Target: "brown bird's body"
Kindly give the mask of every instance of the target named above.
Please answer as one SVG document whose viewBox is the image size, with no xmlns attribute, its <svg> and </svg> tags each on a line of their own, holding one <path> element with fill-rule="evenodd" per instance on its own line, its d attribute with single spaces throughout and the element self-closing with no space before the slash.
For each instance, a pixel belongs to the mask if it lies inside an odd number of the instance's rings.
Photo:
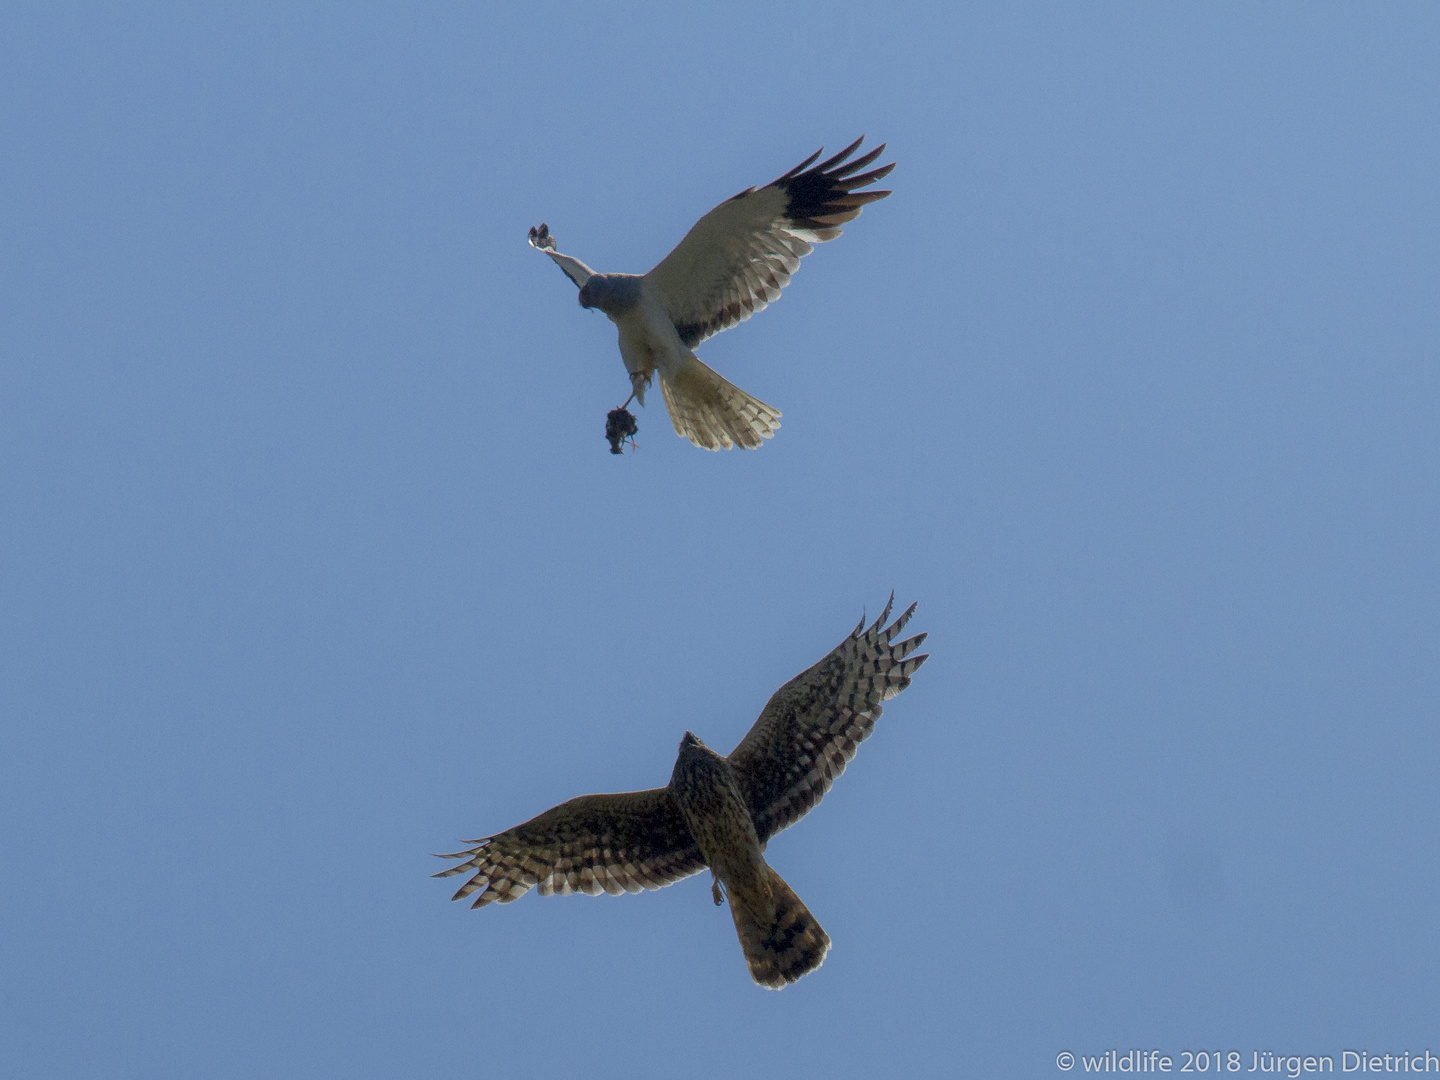
<svg viewBox="0 0 1440 1080">
<path fill-rule="evenodd" d="M 669 788 L 706 862 L 730 902 L 732 915 L 751 975 L 759 985 L 780 988 L 819 966 L 830 948 L 830 938 L 785 881 L 766 863 L 755 827 L 728 760 L 708 748 L 688 731 L 681 745 Z M 716 904 L 721 902 L 720 887 L 715 888 Z"/>
<path fill-rule="evenodd" d="M 762 986 L 779 989 L 822 964 L 831 939 L 792 890 L 762 857 L 767 841 L 817 804 L 873 729 L 883 701 L 902 691 L 927 655 L 911 656 L 926 635 L 891 643 L 914 611 L 915 604 L 883 630 L 891 605 L 867 631 L 863 622 L 831 653 L 776 692 L 749 733 L 728 757 L 722 757 L 686 731 L 667 787 L 623 794 L 581 796 L 449 857 L 465 861 L 434 876 L 474 872 L 453 898 L 476 896 L 473 907 L 514 900 L 535 886 L 542 895 L 574 892 L 618 894 L 665 886 L 709 867 L 714 875 L 716 904 L 723 886 L 751 975 Z"/>
</svg>

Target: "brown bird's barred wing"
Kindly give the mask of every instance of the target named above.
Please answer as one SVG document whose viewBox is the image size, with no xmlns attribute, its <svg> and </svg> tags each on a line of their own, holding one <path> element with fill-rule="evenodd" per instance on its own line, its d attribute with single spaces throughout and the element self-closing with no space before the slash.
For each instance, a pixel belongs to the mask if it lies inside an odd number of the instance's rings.
<svg viewBox="0 0 1440 1080">
<path fill-rule="evenodd" d="M 863 172 L 884 150 L 884 144 L 853 160 L 848 160 L 863 141 L 863 136 L 841 152 L 813 167 L 822 150 L 761 189 L 749 188 L 711 210 L 696 223 L 670 254 L 645 275 L 645 283 L 672 321 L 682 342 L 691 350 L 710 337 L 745 320 L 779 298 L 781 292 L 815 243 L 828 241 L 842 234 L 840 226 L 858 217 L 864 205 L 890 195 L 886 190 L 859 191 L 881 179 L 894 168 L 894 163 Z"/>
<path fill-rule="evenodd" d="M 467 860 L 432 876 L 445 877 L 472 871 L 473 875 L 454 895 L 455 900 L 480 892 L 471 907 L 513 901 L 535 886 L 541 895 L 582 892 L 593 896 L 605 891 L 613 895 L 663 887 L 703 870 L 706 865 L 674 799 L 665 788 L 628 793 L 587 795 L 567 801 L 512 829 L 475 842 L 474 848 L 438 857 Z"/>
<path fill-rule="evenodd" d="M 880 617 L 867 631 L 863 622 L 825 658 L 780 688 L 771 698 L 754 726 L 728 758 L 761 842 L 794 823 L 818 803 L 857 752 L 858 744 L 871 734 L 883 702 L 905 689 L 928 654 L 910 655 L 925 639 L 925 633 L 891 644 L 915 611 L 914 603 L 888 627 L 881 629 L 892 610 L 893 596 Z"/>
</svg>

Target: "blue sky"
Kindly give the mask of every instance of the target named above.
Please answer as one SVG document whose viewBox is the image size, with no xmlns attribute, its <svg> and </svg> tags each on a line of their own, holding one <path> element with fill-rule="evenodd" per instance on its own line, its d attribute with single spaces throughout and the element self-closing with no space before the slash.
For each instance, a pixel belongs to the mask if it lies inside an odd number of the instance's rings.
<svg viewBox="0 0 1440 1080">
<path fill-rule="evenodd" d="M 502 1075 L 1056 1076 L 1055 1054 L 1133 1047 L 1251 1052 L 1440 1051 L 1437 692 L 1440 688 L 1440 295 L 1440 11 L 1426 5 L 885 5 L 563 6 L 8 6 L 0 16 L 0 1039 L 0 1072 L 19 1076 Z M 933 655 L 823 804 L 767 853 L 835 940 L 824 967 L 779 995 L 755 988 L 704 877 L 640 897 L 536 898 L 474 912 L 454 903 L 432 857 L 580 793 L 662 785 L 685 729 L 728 751 L 779 684 L 821 656 L 894 589 Z M 644 272 L 715 202 L 861 134 L 889 142 L 894 193 L 808 259 L 779 304 L 701 347 L 702 359 L 784 413 L 783 429 L 759 452 L 706 454 L 674 437 L 657 396 L 640 414 L 639 452 L 607 454 L 603 415 L 629 392 L 610 327 L 524 239 L 540 221 L 596 269 Z"/>
</svg>

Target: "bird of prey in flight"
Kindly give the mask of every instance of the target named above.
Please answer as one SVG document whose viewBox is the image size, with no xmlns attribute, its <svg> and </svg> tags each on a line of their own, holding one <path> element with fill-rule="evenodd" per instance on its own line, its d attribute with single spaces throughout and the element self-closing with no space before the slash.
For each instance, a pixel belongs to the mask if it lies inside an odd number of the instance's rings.
<svg viewBox="0 0 1440 1080">
<path fill-rule="evenodd" d="M 597 274 L 579 260 L 559 252 L 546 224 L 529 230 L 529 244 L 549 255 L 578 287 L 581 306 L 601 309 L 618 327 L 620 352 L 632 384 L 632 397 L 644 404 L 644 393 L 656 372 L 676 433 L 704 449 L 757 448 L 778 429 L 781 412 L 739 389 L 699 360 L 693 350 L 706 339 L 745 320 L 777 299 L 815 243 L 831 240 L 869 203 L 890 195 L 890 190 L 859 191 L 889 174 L 894 163 L 863 171 L 884 151 L 885 143 L 851 161 L 864 136 L 838 154 L 814 166 L 823 149 L 763 188 L 749 188 L 706 213 L 667 256 L 646 275 Z"/>
<path fill-rule="evenodd" d="M 763 855 L 769 839 L 801 818 L 820 801 L 872 731 L 883 702 L 904 690 L 927 655 L 911 656 L 927 635 L 894 642 L 916 608 L 913 604 L 886 628 L 891 602 L 867 630 L 864 620 L 829 654 L 776 691 L 747 735 L 728 757 L 722 757 L 686 731 L 668 786 L 630 793 L 585 795 L 560 804 L 524 823 L 441 858 L 464 860 L 434 877 L 471 873 L 453 899 L 475 896 L 473 907 L 513 901 L 535 886 L 542 896 L 580 891 L 590 895 L 658 889 L 710 867 L 715 905 L 726 896 L 751 976 L 759 985 L 778 990 L 820 966 L 831 944 L 828 935 L 785 881 L 768 864 Z"/>
</svg>

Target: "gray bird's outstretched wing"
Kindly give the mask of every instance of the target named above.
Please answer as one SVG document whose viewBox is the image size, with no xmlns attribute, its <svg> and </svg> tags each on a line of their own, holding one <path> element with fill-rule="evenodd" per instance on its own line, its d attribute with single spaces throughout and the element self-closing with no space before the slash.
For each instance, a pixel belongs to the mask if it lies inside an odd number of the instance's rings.
<svg viewBox="0 0 1440 1080">
<path fill-rule="evenodd" d="M 578 287 L 583 287 L 590 277 L 596 273 L 578 259 L 557 252 L 555 242 L 548 229 L 548 224 L 543 223 L 538 227 L 532 227 L 528 234 L 528 240 L 531 246 L 547 254 Z"/>
<path fill-rule="evenodd" d="M 882 178 L 894 168 L 893 163 L 860 173 L 884 151 L 885 143 L 852 161 L 846 161 L 863 141 L 863 136 L 840 153 L 811 168 L 821 150 L 765 187 L 743 191 L 705 214 L 670 253 L 645 276 L 645 283 L 669 316 L 685 346 L 692 349 L 711 336 L 741 322 L 776 300 L 814 244 L 840 236 L 841 226 L 857 217 L 865 204 L 887 197 L 891 191 L 858 191 Z"/>
</svg>

